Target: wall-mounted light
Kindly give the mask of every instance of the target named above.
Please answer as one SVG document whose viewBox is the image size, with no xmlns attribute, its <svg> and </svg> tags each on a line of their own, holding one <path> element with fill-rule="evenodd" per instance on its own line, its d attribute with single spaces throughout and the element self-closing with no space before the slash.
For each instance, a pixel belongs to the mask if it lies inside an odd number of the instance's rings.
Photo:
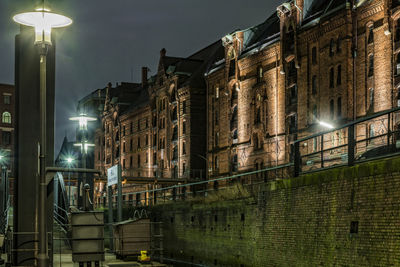
<svg viewBox="0 0 400 267">
<path fill-rule="evenodd" d="M 319 124 L 324 127 L 331 129 L 335 128 L 334 127 L 334 126 L 328 123 L 323 121 L 319 121 Z"/>
</svg>

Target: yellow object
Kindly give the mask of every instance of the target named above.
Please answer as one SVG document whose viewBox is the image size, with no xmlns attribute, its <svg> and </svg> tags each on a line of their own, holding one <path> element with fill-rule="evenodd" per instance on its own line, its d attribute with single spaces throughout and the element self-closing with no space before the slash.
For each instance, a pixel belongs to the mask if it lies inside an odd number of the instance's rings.
<svg viewBox="0 0 400 267">
<path fill-rule="evenodd" d="M 150 261 L 150 257 L 148 256 L 147 255 L 147 251 L 141 251 L 141 255 L 139 256 L 138 257 L 138 261 L 141 262 L 148 262 Z"/>
</svg>

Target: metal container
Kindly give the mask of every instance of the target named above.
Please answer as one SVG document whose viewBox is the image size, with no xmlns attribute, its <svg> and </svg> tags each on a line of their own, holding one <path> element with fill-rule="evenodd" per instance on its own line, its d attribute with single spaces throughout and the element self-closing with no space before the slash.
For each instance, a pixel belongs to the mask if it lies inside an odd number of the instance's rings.
<svg viewBox="0 0 400 267">
<path fill-rule="evenodd" d="M 151 243 L 151 226 L 150 219 L 141 219 L 137 220 L 129 220 L 114 224 L 114 229 L 113 233 L 114 239 L 114 246 L 116 254 L 118 258 L 124 258 L 128 256 L 133 256 L 140 255 L 142 250 L 149 251 Z"/>
<path fill-rule="evenodd" d="M 104 261 L 105 258 L 104 253 L 104 216 L 103 212 L 91 211 L 89 212 L 75 212 L 71 214 L 72 234 L 72 258 L 73 262 L 83 262 L 100 261 Z"/>
</svg>

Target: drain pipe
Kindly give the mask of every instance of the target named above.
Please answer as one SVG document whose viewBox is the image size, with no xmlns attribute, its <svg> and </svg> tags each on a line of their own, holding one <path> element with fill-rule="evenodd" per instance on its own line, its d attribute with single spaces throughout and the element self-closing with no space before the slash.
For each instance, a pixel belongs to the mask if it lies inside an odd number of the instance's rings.
<svg viewBox="0 0 400 267">
<path fill-rule="evenodd" d="M 301 25 L 302 24 L 303 16 L 303 10 L 301 10 L 297 4 L 297 0 L 293 0 L 295 1 L 293 2 L 295 7 L 297 8 L 300 14 L 300 20 L 299 24 Z"/>
<path fill-rule="evenodd" d="M 357 104 L 357 97 L 356 93 L 357 89 L 357 84 L 356 80 L 357 76 L 357 71 L 356 66 L 357 60 L 358 38 L 358 31 L 357 26 L 358 28 L 357 15 L 357 6 L 358 5 L 354 4 L 352 9 L 353 15 L 353 47 L 353 68 L 353 120 L 356 120 L 357 116 L 357 108 L 356 110 Z"/>
</svg>

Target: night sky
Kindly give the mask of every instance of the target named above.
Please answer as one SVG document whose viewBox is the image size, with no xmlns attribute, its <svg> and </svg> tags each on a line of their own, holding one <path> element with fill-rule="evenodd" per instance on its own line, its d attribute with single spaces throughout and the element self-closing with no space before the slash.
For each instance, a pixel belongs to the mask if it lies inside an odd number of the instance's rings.
<svg viewBox="0 0 400 267">
<path fill-rule="evenodd" d="M 70 27 L 57 31 L 56 70 L 56 133 L 55 154 L 56 156 L 66 131 L 70 140 L 74 140 L 75 125 L 67 119 L 75 114 L 77 101 L 95 89 L 105 87 L 108 82 L 139 82 L 141 67 L 146 65 L 151 71 L 149 75 L 153 75 L 157 68 L 160 50 L 165 47 L 169 56 L 186 57 L 219 39 L 226 34 L 238 29 L 245 29 L 263 22 L 268 16 L 275 12 L 282 0 L 143 0 L 60 0 L 51 2 L 54 10 L 72 18 L 75 22 Z M 14 84 L 14 39 L 20 28 L 12 20 L 12 16 L 26 6 L 30 6 L 33 0 L 0 0 L 0 83 Z"/>
</svg>

